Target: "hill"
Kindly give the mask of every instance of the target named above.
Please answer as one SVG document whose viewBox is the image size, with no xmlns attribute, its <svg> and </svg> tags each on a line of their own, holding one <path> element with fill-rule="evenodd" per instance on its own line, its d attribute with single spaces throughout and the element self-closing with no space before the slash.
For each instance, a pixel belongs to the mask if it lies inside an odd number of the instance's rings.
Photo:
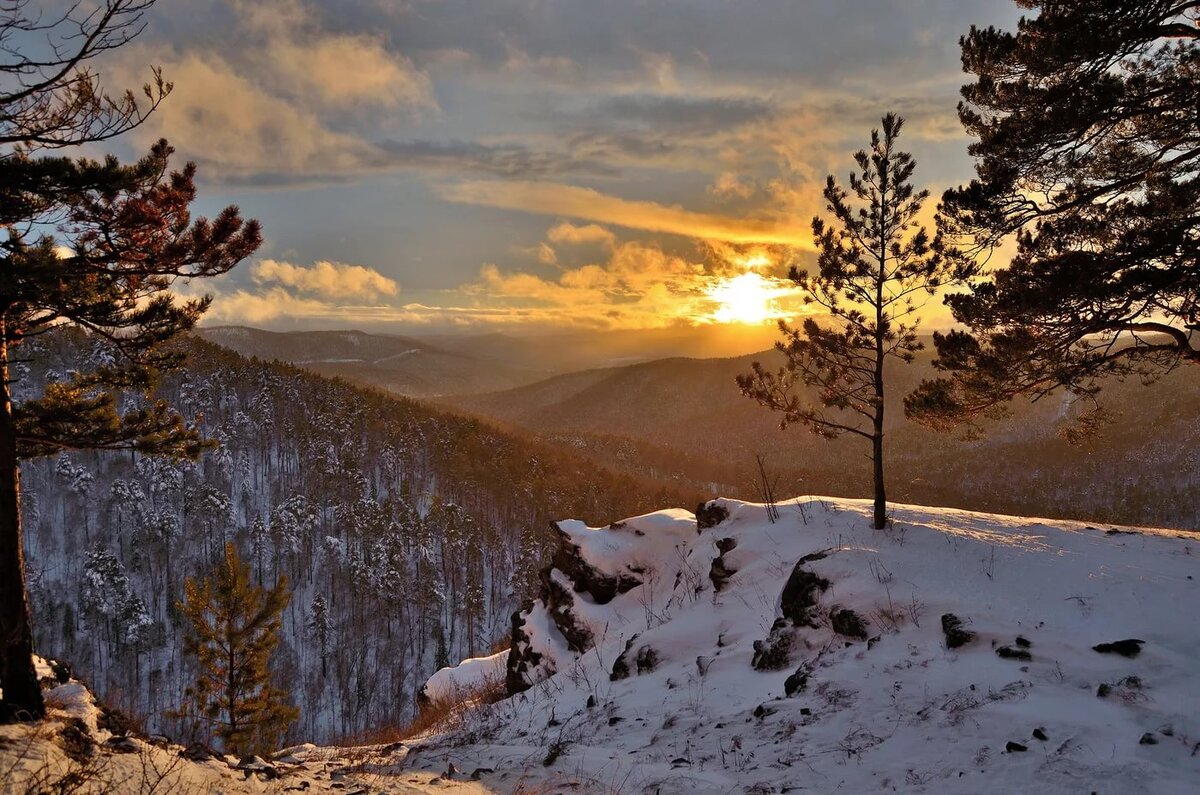
<svg viewBox="0 0 1200 795">
<path fill-rule="evenodd" d="M 1190 706 L 1200 695 L 1193 664 L 1200 632 L 1178 609 L 1198 598 L 1194 559 L 1200 534 L 1115 528 L 896 505 L 891 529 L 872 531 L 866 501 L 802 498 L 779 504 L 777 520 L 762 505 L 720 499 L 706 505 L 700 520 L 683 510 L 662 511 L 593 529 L 580 522 L 559 522 L 560 545 L 534 604 L 514 619 L 513 644 L 506 658 L 508 698 L 470 714 L 463 724 L 403 749 L 408 765 L 422 770 L 487 768 L 537 787 L 633 793 L 933 792 L 944 793 L 1190 793 L 1200 778 L 1200 723 Z M 460 668 L 438 673 L 437 683 L 449 681 Z M 469 668 L 457 684 L 470 688 Z"/>
<path fill-rule="evenodd" d="M 181 731 L 164 713 L 177 705 L 190 671 L 180 654 L 181 620 L 176 607 L 186 578 L 209 573 L 227 540 L 235 542 L 261 582 L 287 575 L 293 590 L 284 619 L 284 641 L 273 665 L 302 713 L 296 736 L 320 742 L 408 720 L 423 678 L 450 659 L 487 650 L 507 634 L 509 615 L 527 597 L 548 545 L 551 520 L 576 513 L 606 520 L 669 500 L 693 501 L 690 492 L 610 472 L 581 457 L 404 399 L 317 376 L 291 366 L 250 360 L 200 339 L 186 340 L 187 368 L 163 382 L 158 394 L 195 421 L 219 446 L 194 463 L 114 453 L 72 453 L 22 463 L 23 517 L 36 643 L 47 655 L 68 660 L 102 698 L 128 713 L 149 715 L 151 731 Z M 26 349 L 39 368 L 24 367 L 16 385 L 21 395 L 105 353 L 103 346 L 79 333 L 61 333 L 32 340 Z"/>
<path fill-rule="evenodd" d="M 377 387 L 402 395 L 421 396 L 476 393 L 504 389 L 538 380 L 553 371 L 533 365 L 521 366 L 491 357 L 471 355 L 468 347 L 461 352 L 449 351 L 411 337 L 371 334 L 353 330 L 339 331 L 277 332 L 238 326 L 197 328 L 196 333 L 203 338 L 249 357 L 287 362 L 319 374 Z"/>
<path fill-rule="evenodd" d="M 887 434 L 890 496 L 905 501 L 1023 514 L 1066 516 L 1087 520 L 1196 527 L 1200 519 L 1200 369 L 1183 367 L 1150 389 L 1135 381 L 1107 384 L 1101 398 L 1114 420 L 1081 445 L 1070 445 L 1062 435 L 1077 413 L 1061 395 L 1035 403 L 1013 403 L 1011 417 L 988 424 L 979 438 L 968 440 L 924 429 L 904 420 L 901 397 L 932 370 L 928 353 L 911 366 L 890 368 Z M 782 357 L 772 350 L 726 359 L 671 359 L 559 375 L 536 383 L 498 393 L 444 398 L 441 403 L 472 415 L 490 418 L 566 447 L 584 451 L 606 465 L 666 477 L 664 462 L 674 461 L 675 478 L 713 494 L 728 493 L 747 498 L 758 498 L 755 454 L 764 454 L 771 478 L 778 478 L 776 493 L 807 491 L 857 497 L 869 492 L 869 474 L 860 440 L 848 438 L 829 443 L 795 427 L 780 433 L 778 416 L 740 395 L 733 379 L 755 360 L 777 367 Z M 632 456 L 622 440 L 643 449 Z"/>
<path fill-rule="evenodd" d="M 593 528 L 578 520 L 557 523 L 557 545 L 532 602 L 515 617 L 508 650 L 440 670 L 422 690 L 432 700 L 421 735 L 364 747 L 294 746 L 265 759 L 242 760 L 129 733 L 75 681 L 47 679 L 53 715 L 38 726 L 0 727 L 0 768 L 17 785 L 55 786 L 68 777 L 78 790 L 153 792 L 164 786 L 242 792 L 300 791 L 500 793 L 579 792 L 687 794 L 821 792 L 1191 794 L 1200 778 L 1200 686 L 1194 674 L 1200 629 L 1179 612 L 1198 598 L 1194 562 L 1200 533 L 1113 527 L 896 505 L 892 528 L 873 531 L 867 501 L 799 497 L 770 507 L 724 499 L 708 502 L 698 516 L 682 509 L 664 510 Z"/>
</svg>

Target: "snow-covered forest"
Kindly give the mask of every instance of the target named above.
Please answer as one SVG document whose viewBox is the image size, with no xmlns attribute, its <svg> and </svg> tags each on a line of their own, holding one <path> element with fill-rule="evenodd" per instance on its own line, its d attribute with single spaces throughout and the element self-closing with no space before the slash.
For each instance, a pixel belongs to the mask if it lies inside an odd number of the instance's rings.
<svg viewBox="0 0 1200 795">
<path fill-rule="evenodd" d="M 551 519 L 578 515 L 599 523 L 681 499 L 681 494 L 595 469 L 578 459 L 422 406 L 312 375 L 284 365 L 249 360 L 206 342 L 190 338 L 188 366 L 158 390 L 219 445 L 195 463 L 114 453 L 72 453 L 23 463 L 23 508 L 37 648 L 64 660 L 107 701 L 131 714 L 148 716 L 148 729 L 186 734 L 166 716 L 188 683 L 189 669 L 181 654 L 181 618 L 176 607 L 185 577 L 206 574 L 231 539 L 264 583 L 286 575 L 294 593 L 284 617 L 284 638 L 273 668 L 302 711 L 294 736 L 319 741 L 355 735 L 411 717 L 417 690 L 434 669 L 506 644 L 511 613 L 530 592 L 549 537 Z M 32 391 L 82 366 L 102 363 L 106 348 L 79 335 L 63 333 L 30 342 L 39 371 L 19 368 L 17 389 Z"/>
</svg>

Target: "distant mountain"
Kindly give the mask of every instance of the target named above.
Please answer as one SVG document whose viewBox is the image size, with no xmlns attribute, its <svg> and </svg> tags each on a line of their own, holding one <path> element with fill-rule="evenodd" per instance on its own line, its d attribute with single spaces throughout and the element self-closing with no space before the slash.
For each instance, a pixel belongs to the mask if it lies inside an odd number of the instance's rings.
<svg viewBox="0 0 1200 795">
<path fill-rule="evenodd" d="M 891 496 L 905 501 L 959 506 L 983 510 L 1194 527 L 1200 520 L 1200 371 L 1184 367 L 1153 388 L 1134 382 L 1107 385 L 1102 400 L 1116 419 L 1085 446 L 1071 446 L 1061 436 L 1073 410 L 1064 396 L 1013 405 L 1012 417 L 988 425 L 982 437 L 971 442 L 929 431 L 905 421 L 900 401 L 905 393 L 932 371 L 928 352 L 911 367 L 898 366 L 889 370 L 888 443 Z M 757 497 L 755 454 L 764 454 L 779 491 L 861 496 L 867 493 L 866 449 L 854 437 L 828 443 L 796 427 L 779 432 L 779 417 L 740 395 L 733 379 L 755 360 L 777 367 L 782 357 L 772 350 L 726 359 L 672 359 L 565 374 L 503 392 L 445 399 L 445 404 L 531 432 L 546 440 L 587 451 L 600 462 L 629 469 L 653 459 L 655 477 L 667 476 L 664 468 L 674 461 L 675 476 L 718 492 Z"/>
<path fill-rule="evenodd" d="M 654 329 L 590 330 L 538 335 L 520 335 L 500 333 L 422 336 L 423 341 L 441 349 L 524 367 L 562 373 L 586 369 L 619 366 L 676 357 L 701 358 L 722 358 L 748 354 L 772 346 L 778 334 L 774 326 L 706 325 Z"/>
<path fill-rule="evenodd" d="M 409 337 L 373 334 L 353 330 L 286 332 L 275 332 L 239 326 L 199 328 L 196 333 L 203 338 L 247 356 L 287 362 L 319 374 L 383 388 L 402 395 L 418 397 L 452 394 L 467 394 L 505 389 L 535 381 L 555 371 L 549 369 L 511 364 L 501 359 L 469 355 L 469 346 L 460 351 L 448 351 L 426 342 Z"/>
</svg>

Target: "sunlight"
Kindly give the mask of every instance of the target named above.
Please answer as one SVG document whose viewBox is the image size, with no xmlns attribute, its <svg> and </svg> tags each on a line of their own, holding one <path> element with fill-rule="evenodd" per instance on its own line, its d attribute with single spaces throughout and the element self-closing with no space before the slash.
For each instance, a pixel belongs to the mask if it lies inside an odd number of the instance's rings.
<svg viewBox="0 0 1200 795">
<path fill-rule="evenodd" d="M 710 298 L 720 304 L 711 316 L 713 321 L 721 323 L 739 323 L 757 325 L 780 315 L 780 310 L 774 299 L 777 291 L 770 282 L 758 273 L 753 271 L 748 271 L 735 277 L 725 279 L 707 289 L 707 293 Z"/>
</svg>

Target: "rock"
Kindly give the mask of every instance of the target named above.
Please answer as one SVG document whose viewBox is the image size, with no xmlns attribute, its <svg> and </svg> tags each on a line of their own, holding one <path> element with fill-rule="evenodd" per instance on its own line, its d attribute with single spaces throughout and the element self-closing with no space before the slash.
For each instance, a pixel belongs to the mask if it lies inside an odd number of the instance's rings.
<svg viewBox="0 0 1200 795">
<path fill-rule="evenodd" d="M 806 690 L 811 670 L 807 664 L 801 666 L 785 680 L 784 687 L 786 696 L 790 697 L 798 693 L 802 693 Z M 800 713 L 805 714 L 805 710 L 802 709 Z"/>
<path fill-rule="evenodd" d="M 235 768 L 243 771 L 249 774 L 258 774 L 268 779 L 273 779 L 278 778 L 279 773 L 277 768 L 260 757 L 256 755 L 246 755 L 241 758 Z"/>
<path fill-rule="evenodd" d="M 1025 752 L 1028 750 L 1027 746 L 1010 740 L 1006 745 L 1006 751 L 1010 753 L 1019 752 Z"/>
<path fill-rule="evenodd" d="M 1032 661 L 1032 655 L 1026 649 L 1014 649 L 1007 646 L 1003 646 L 996 649 L 996 654 L 1003 659 L 1017 660 L 1022 661 Z"/>
<path fill-rule="evenodd" d="M 70 680 L 72 673 L 72 669 L 69 663 L 57 660 L 46 660 L 52 672 L 54 679 L 57 684 L 65 684 Z"/>
<path fill-rule="evenodd" d="M 962 620 L 954 614 L 948 613 L 941 616 L 941 624 L 947 648 L 952 649 L 961 647 L 972 641 L 976 637 L 975 633 L 964 628 Z"/>
<path fill-rule="evenodd" d="M 631 672 L 628 657 L 630 651 L 639 634 L 635 633 L 627 642 L 622 652 L 614 662 L 612 670 L 610 674 L 610 681 L 619 681 L 629 677 Z"/>
<path fill-rule="evenodd" d="M 135 753 L 141 750 L 139 743 L 132 738 L 127 736 L 115 736 L 109 738 L 104 745 L 105 749 L 111 752 L 120 754 Z"/>
<path fill-rule="evenodd" d="M 1112 687 L 1107 683 L 1102 683 L 1098 686 L 1097 693 L 1097 697 L 1104 698 L 1111 694 Z"/>
<path fill-rule="evenodd" d="M 1023 649 L 1028 649 L 1032 647 L 1032 642 L 1022 636 L 1017 636 L 1015 640 L 1015 645 Z"/>
<path fill-rule="evenodd" d="M 715 544 L 720 554 L 713 560 L 710 568 L 709 577 L 716 591 L 720 592 L 731 577 L 736 573 L 735 569 L 729 568 L 723 556 L 737 547 L 737 542 L 735 538 L 728 537 L 716 540 Z"/>
<path fill-rule="evenodd" d="M 775 623 L 767 638 L 753 643 L 752 665 L 756 671 L 773 671 L 782 670 L 790 665 L 790 654 L 794 633 L 794 629 L 788 619 L 780 618 Z"/>
<path fill-rule="evenodd" d="M 1144 745 L 1155 745 L 1159 743 L 1153 733 L 1147 732 L 1142 735 L 1139 741 L 1139 744 Z"/>
<path fill-rule="evenodd" d="M 1043 728 L 1040 727 L 1033 729 L 1032 736 L 1040 741 L 1044 742 L 1048 741 L 1048 737 L 1046 733 Z"/>
<path fill-rule="evenodd" d="M 490 774 L 495 771 L 491 768 L 478 767 L 470 775 L 471 780 L 479 781 L 483 775 Z"/>
<path fill-rule="evenodd" d="M 1108 643 L 1103 643 L 1093 646 L 1093 650 L 1099 653 L 1114 653 L 1129 658 L 1135 658 L 1141 653 L 1141 646 L 1146 642 L 1138 639 L 1125 639 Z"/>
<path fill-rule="evenodd" d="M 827 579 L 805 569 L 803 564 L 822 559 L 827 555 L 823 551 L 802 557 L 795 565 L 783 589 L 781 596 L 781 611 L 784 617 L 788 619 L 796 626 L 814 626 L 811 612 L 816 605 L 821 593 L 828 589 L 830 584 Z"/>
<path fill-rule="evenodd" d="M 638 651 L 637 656 L 635 661 L 638 675 L 641 675 L 652 672 L 657 667 L 659 660 L 658 654 L 653 647 L 647 645 L 641 647 Z"/>
<path fill-rule="evenodd" d="M 830 619 L 833 631 L 840 635 L 861 640 L 866 640 L 868 636 L 866 622 L 852 609 L 839 609 L 831 612 Z"/>
<path fill-rule="evenodd" d="M 200 743 L 194 743 L 180 751 L 180 756 L 190 761 L 201 762 L 220 757 L 218 753 L 212 749 Z"/>
<path fill-rule="evenodd" d="M 727 508 L 713 502 L 699 504 L 696 510 L 697 528 L 698 532 L 702 530 L 714 527 L 727 519 L 729 514 Z"/>
<path fill-rule="evenodd" d="M 515 611 L 511 619 L 511 638 L 510 653 L 507 660 L 505 686 L 507 694 L 511 696 L 529 689 L 535 683 L 532 679 L 532 671 L 541 664 L 543 655 L 531 649 L 530 637 L 524 631 L 524 621 L 521 611 Z"/>
</svg>

